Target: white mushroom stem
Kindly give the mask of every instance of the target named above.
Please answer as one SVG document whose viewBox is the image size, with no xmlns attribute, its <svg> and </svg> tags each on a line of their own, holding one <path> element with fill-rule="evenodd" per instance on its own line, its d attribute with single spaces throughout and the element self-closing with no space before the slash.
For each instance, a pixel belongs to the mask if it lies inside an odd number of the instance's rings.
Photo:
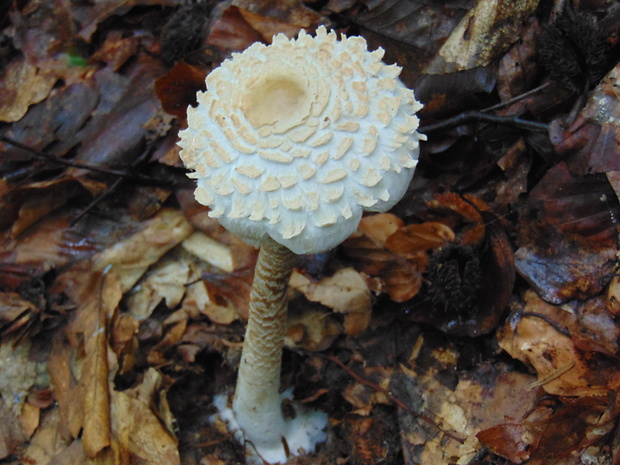
<svg viewBox="0 0 620 465">
<path fill-rule="evenodd" d="M 287 320 L 287 307 L 286 296 L 288 283 L 296 255 L 288 249 L 268 238 L 261 246 L 258 258 L 250 300 L 250 310 L 233 404 L 233 409 L 237 423 L 242 429 L 249 446 L 259 450 L 276 446 L 282 447 L 282 439 L 286 434 L 286 423 L 282 415 L 280 391 L 279 393 L 282 352 Z"/>
</svg>

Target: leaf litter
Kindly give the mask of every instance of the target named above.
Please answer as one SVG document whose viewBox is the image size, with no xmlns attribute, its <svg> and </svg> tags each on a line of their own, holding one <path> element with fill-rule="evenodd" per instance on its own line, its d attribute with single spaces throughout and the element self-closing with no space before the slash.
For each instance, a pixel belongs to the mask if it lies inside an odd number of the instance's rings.
<svg viewBox="0 0 620 465">
<path fill-rule="evenodd" d="M 504 463 L 605 464 L 618 462 L 618 377 L 620 293 L 617 272 L 620 173 L 614 155 L 618 150 L 618 8 L 609 2 L 515 2 L 499 7 L 495 1 L 449 2 L 439 7 L 423 2 L 332 0 L 325 2 L 198 2 L 109 0 L 95 3 L 11 2 L 0 23 L 3 39 L 0 108 L 1 181 L 0 186 L 0 462 L 10 464 L 239 464 L 243 453 L 228 432 L 208 423 L 214 395 L 231 388 L 239 359 L 256 251 L 227 232 L 193 200 L 191 182 L 185 178 L 174 141 L 197 90 L 204 89 L 204 76 L 230 54 L 281 31 L 290 36 L 323 23 L 349 35 L 361 34 L 405 67 L 402 76 L 426 105 L 420 117 L 429 134 L 411 189 L 391 213 L 364 216 L 357 232 L 335 251 L 300 260 L 291 280 L 283 387 L 295 387 L 295 397 L 330 414 L 330 440 L 312 456 L 290 459 L 296 464 L 483 464 Z M 596 57 L 579 59 L 584 49 L 577 34 L 597 39 Z M 552 66 L 572 66 L 570 73 L 559 74 Z"/>
</svg>

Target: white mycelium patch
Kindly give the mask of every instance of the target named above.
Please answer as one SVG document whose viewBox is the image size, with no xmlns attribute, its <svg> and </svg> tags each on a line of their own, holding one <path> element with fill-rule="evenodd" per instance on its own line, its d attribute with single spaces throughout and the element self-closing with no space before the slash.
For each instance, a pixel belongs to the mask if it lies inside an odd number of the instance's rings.
<svg viewBox="0 0 620 465">
<path fill-rule="evenodd" d="M 206 78 L 207 92 L 198 94 L 198 107 L 188 109 L 188 128 L 180 133 L 181 158 L 197 180 L 196 199 L 212 208 L 210 215 L 232 232 L 257 247 L 266 234 L 298 254 L 326 251 L 339 244 L 357 229 L 363 210 L 384 211 L 392 207 L 403 195 L 412 177 L 419 153 L 419 141 L 426 138 L 417 132 L 418 118 L 414 115 L 422 106 L 398 78 L 401 67 L 382 63 L 383 49 L 368 53 L 366 41 L 360 37 L 338 37 L 320 26 L 314 38 L 301 31 L 297 39 L 290 40 L 282 34 L 275 36 L 271 45 L 256 43 L 223 63 Z"/>
</svg>

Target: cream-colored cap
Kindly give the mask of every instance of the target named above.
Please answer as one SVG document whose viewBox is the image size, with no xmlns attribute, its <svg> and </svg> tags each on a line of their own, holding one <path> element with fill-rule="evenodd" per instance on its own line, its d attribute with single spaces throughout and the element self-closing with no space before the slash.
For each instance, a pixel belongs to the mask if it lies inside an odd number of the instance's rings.
<svg viewBox="0 0 620 465">
<path fill-rule="evenodd" d="M 411 180 L 417 161 L 420 141 L 426 138 L 417 132 L 418 120 L 415 114 L 422 106 L 398 78 L 401 67 L 382 63 L 383 49 L 369 52 L 364 38 L 342 36 L 341 40 L 321 26 L 313 37 L 301 31 L 297 39 L 289 39 L 282 34 L 275 36 L 271 45 L 256 43 L 225 61 L 206 78 L 207 91 L 198 95 L 198 107 L 188 109 L 188 128 L 180 133 L 181 158 L 197 180 L 196 199 L 211 208 L 210 215 L 219 219 L 222 225 L 256 247 L 267 235 L 296 253 L 318 253 L 335 247 L 356 230 L 363 211 L 387 211 L 403 196 Z"/>
</svg>

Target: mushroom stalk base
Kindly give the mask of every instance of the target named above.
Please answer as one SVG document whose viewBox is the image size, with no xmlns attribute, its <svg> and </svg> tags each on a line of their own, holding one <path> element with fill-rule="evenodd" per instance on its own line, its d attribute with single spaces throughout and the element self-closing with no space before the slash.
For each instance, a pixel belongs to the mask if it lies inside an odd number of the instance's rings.
<svg viewBox="0 0 620 465">
<path fill-rule="evenodd" d="M 288 283 L 296 255 L 270 238 L 261 245 L 250 300 L 250 311 L 233 403 L 233 411 L 236 422 L 243 431 L 247 450 L 256 452 L 261 458 L 270 463 L 286 462 L 286 448 L 295 456 L 298 449 L 303 449 L 307 452 L 313 451 L 315 443 L 326 438 L 322 430 L 327 421 L 327 415 L 320 413 L 307 413 L 299 412 L 294 420 L 285 419 L 282 414 L 281 396 L 279 391 L 283 343 L 287 327 L 287 305 L 286 298 Z M 308 434 L 314 435 L 315 439 L 308 441 Z"/>
</svg>

